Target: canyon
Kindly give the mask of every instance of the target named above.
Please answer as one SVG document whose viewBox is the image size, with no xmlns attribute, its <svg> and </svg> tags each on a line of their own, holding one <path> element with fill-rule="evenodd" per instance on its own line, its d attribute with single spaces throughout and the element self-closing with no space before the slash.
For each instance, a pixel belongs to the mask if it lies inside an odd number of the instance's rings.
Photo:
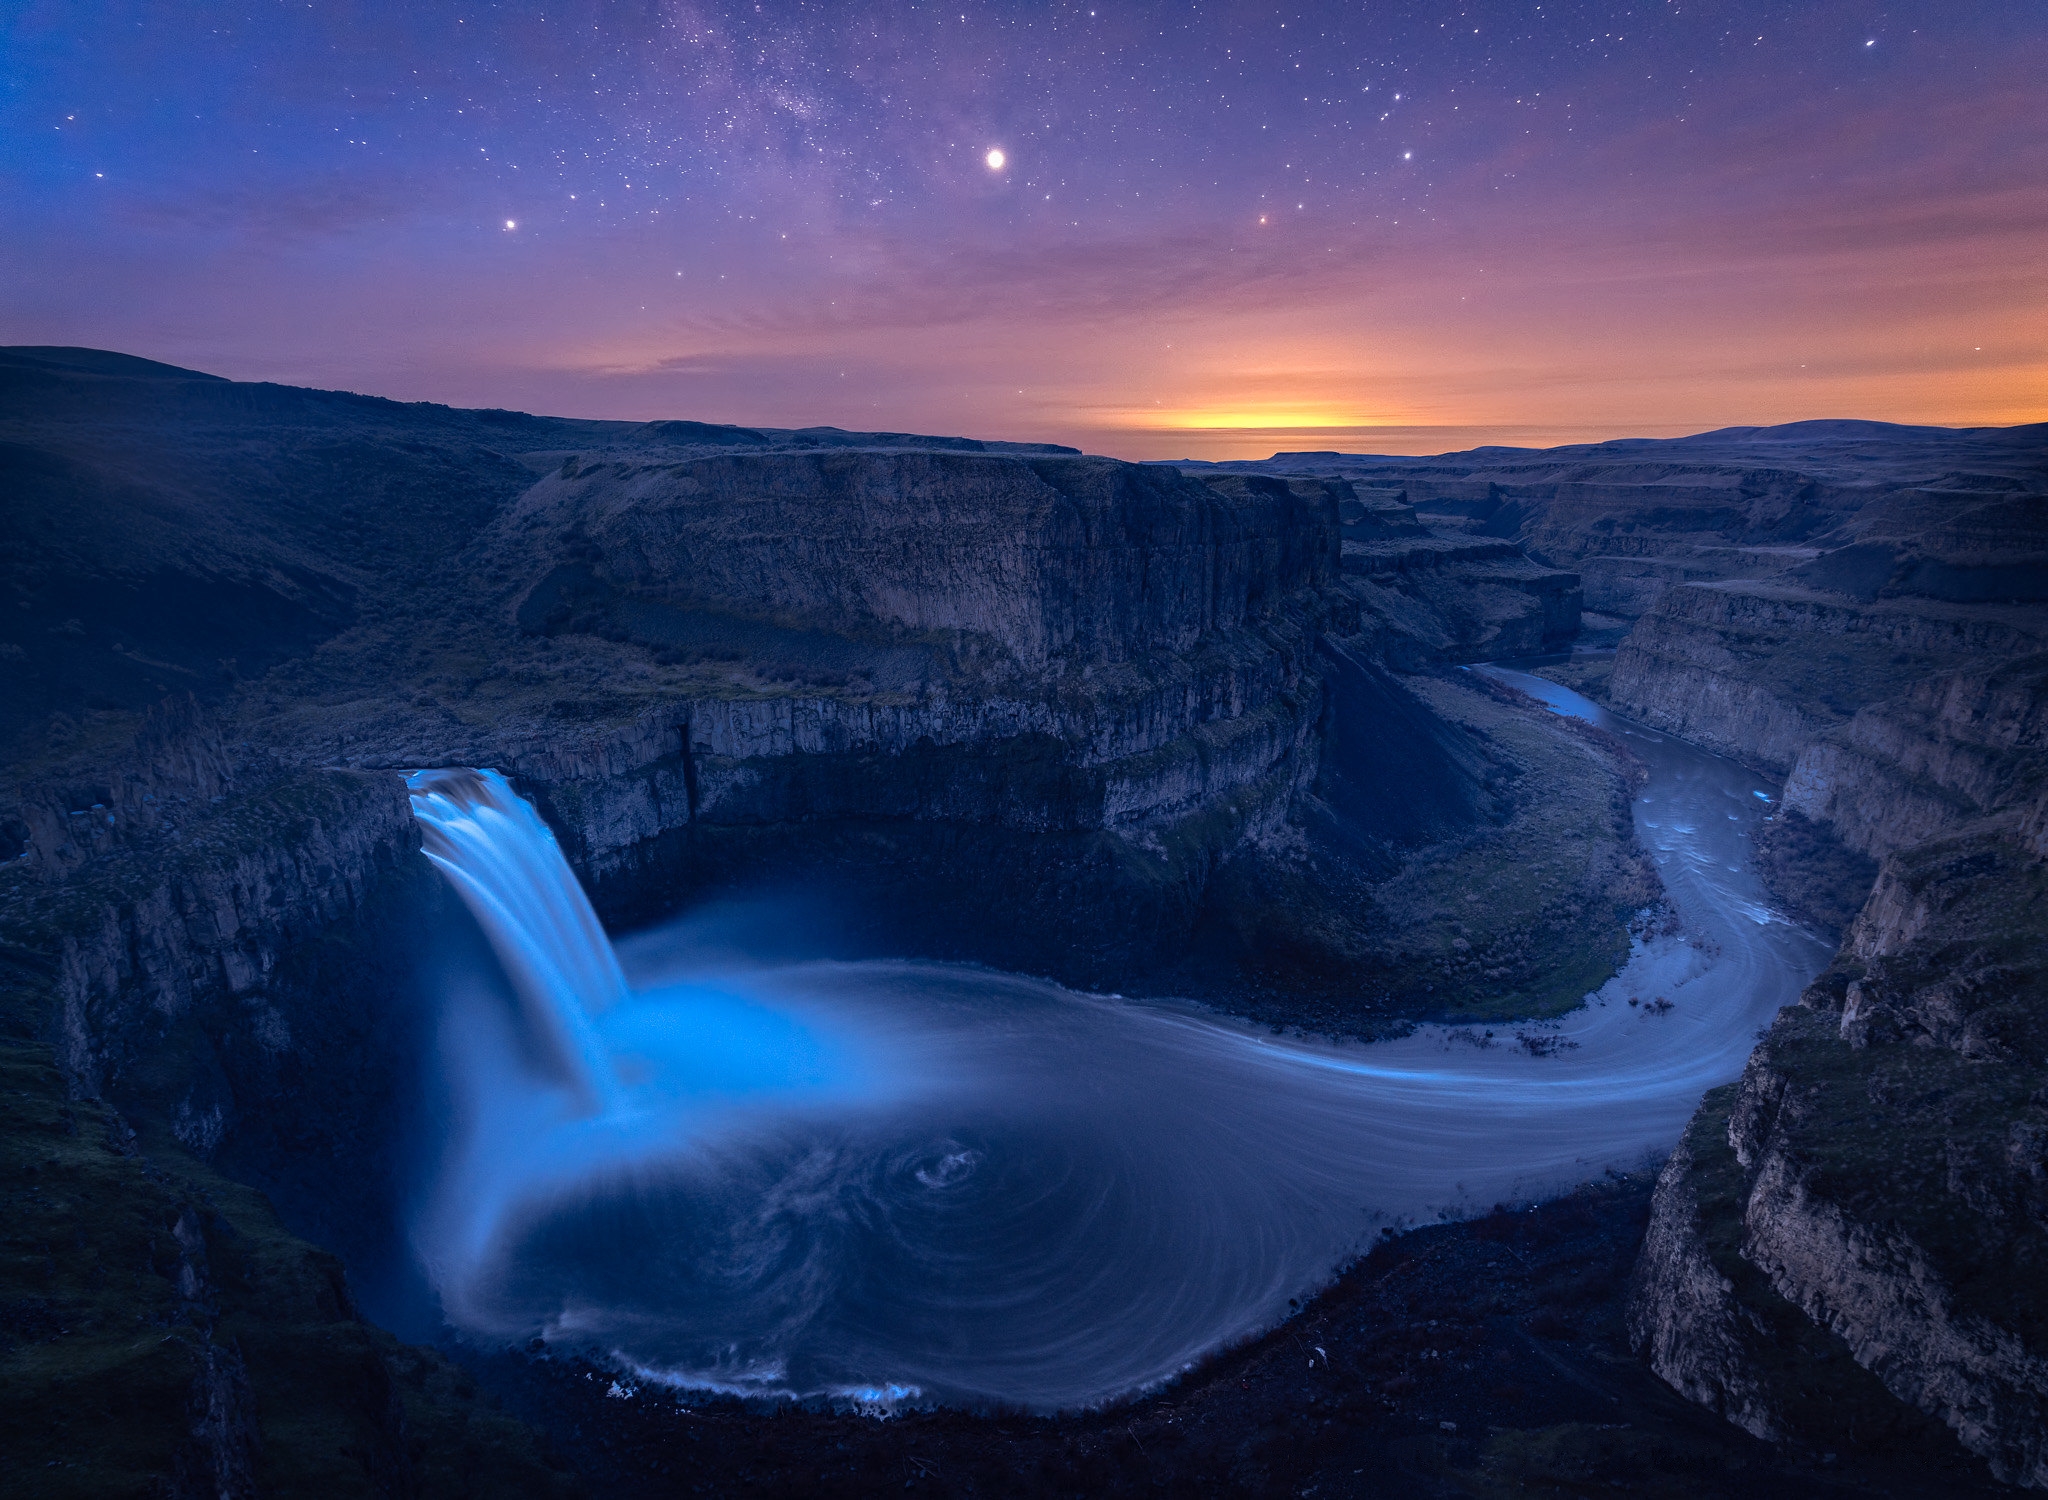
<svg viewBox="0 0 2048 1500">
<path fill-rule="evenodd" d="M 1284 454 L 1270 467 L 1351 478 L 1581 572 L 1589 622 L 1626 624 L 1613 656 L 1548 669 L 1634 720 L 1734 756 L 1783 784 L 1757 857 L 1787 911 L 1842 940 L 1836 962 L 1769 1028 L 1740 1081 L 1711 1092 L 1660 1179 L 1628 1316 L 1634 1345 L 1673 1387 L 1756 1435 L 1785 1444 L 1882 1446 L 1938 1423 L 2007 1484 L 2048 1483 L 2036 1267 L 2044 1249 L 2035 1160 L 2045 951 L 2043 717 L 2048 688 L 2048 433 L 2042 427 L 1956 432 L 1842 422 L 1716 432 L 1685 439 L 1395 461 Z"/>
<path fill-rule="evenodd" d="M 1520 657 L 1634 722 L 1728 755 L 1779 787 L 1756 857 L 1786 912 L 1842 941 L 1835 963 L 1769 1027 L 1741 1080 L 1710 1092 L 1645 1202 L 1641 1259 L 1608 1279 L 1615 1332 L 1676 1392 L 1788 1453 L 1882 1441 L 1938 1465 L 1956 1444 L 2006 1483 L 2048 1482 L 2042 1334 L 2029 1273 L 2043 1246 L 2040 1010 L 2048 843 L 2048 433 L 1809 423 L 1680 439 L 1402 459 L 1288 453 L 1254 464 L 1131 465 L 1051 447 L 943 437 L 555 419 L 232 382 L 93 350 L 0 350 L 0 760 L 0 973 L 15 1189 L 5 1289 L 10 1451 L 36 1455 L 38 1494 L 105 1494 L 166 1474 L 173 1493 L 571 1493 L 574 1467 L 484 1396 L 472 1368 L 377 1328 L 383 1237 L 408 1186 L 396 1142 L 432 1019 L 417 971 L 458 915 L 419 851 L 401 770 L 491 765 L 539 809 L 609 927 L 775 897 L 788 955 L 962 960 L 1125 995 L 1181 996 L 1272 1025 L 1352 1038 L 1563 1014 L 1601 984 L 1658 913 L 1659 881 L 1631 826 L 1641 767 L 1617 735 L 1569 724 L 1464 665 Z"/>
</svg>

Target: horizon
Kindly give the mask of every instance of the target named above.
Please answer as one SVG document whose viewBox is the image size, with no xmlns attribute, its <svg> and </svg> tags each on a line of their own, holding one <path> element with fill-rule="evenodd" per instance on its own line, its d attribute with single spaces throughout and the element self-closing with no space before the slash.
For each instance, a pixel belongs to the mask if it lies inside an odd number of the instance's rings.
<svg viewBox="0 0 2048 1500">
<path fill-rule="evenodd" d="M 1954 432 L 2014 431 L 2048 422 L 2018 423 L 1970 427 L 1893 423 L 1864 418 L 1835 416 L 1802 418 L 1786 423 L 1734 423 L 1721 427 L 1650 434 L 1628 433 L 1564 437 L 1549 443 L 1499 441 L 1505 436 L 1550 436 L 1527 428 L 1413 427 L 1283 430 L 1294 436 L 1356 436 L 1383 444 L 1372 448 L 1274 448 L 1267 452 L 1235 452 L 1212 458 L 1190 453 L 1137 455 L 1082 448 L 1081 453 L 1140 463 L 1201 463 L 1274 462 L 1287 457 L 1400 458 L 1455 457 L 1488 449 L 1530 453 L 1619 442 L 1664 442 L 1711 436 L 1724 432 L 1755 432 L 1778 428 L 1841 423 Z M 380 392 L 304 385 L 286 379 L 265 382 L 327 393 L 442 406 L 452 410 L 511 410 L 547 419 L 629 422 L 705 421 L 688 412 L 669 412 L 649 417 L 625 418 L 500 407 L 457 406 L 451 403 L 390 396 Z M 1002 433 L 936 432 L 899 428 L 841 428 L 829 423 L 751 422 L 740 420 L 712 424 L 755 430 L 796 431 L 814 429 L 924 437 L 956 437 L 985 441 L 1032 443 L 1048 440 Z M 0 354 L 86 353 L 138 360 L 210 379 L 230 380 L 234 378 L 121 350 L 58 345 L 0 345 Z M 1450 432 L 1495 439 L 1455 447 L 1425 446 Z M 1254 429 L 1218 435 L 1220 441 L 1256 444 L 1261 436 Z"/>
<path fill-rule="evenodd" d="M 1951 11 L 1849 7 L 1594 5 L 1423 7 L 1065 5 L 815 7 L 785 0 L 757 7 L 363 8 L 337 13 L 188 6 L 174 25 L 143 11 L 40 4 L 7 21 L 2 119 L 19 148 L 0 182 L 12 276 L 0 303 L 0 342 L 105 346 L 229 376 L 570 416 L 999 434 L 1134 458 L 1238 459 L 1276 450 L 1536 446 L 1842 417 L 1964 428 L 2048 419 L 2048 115 L 2037 107 L 2048 39 L 2021 0 Z"/>
</svg>

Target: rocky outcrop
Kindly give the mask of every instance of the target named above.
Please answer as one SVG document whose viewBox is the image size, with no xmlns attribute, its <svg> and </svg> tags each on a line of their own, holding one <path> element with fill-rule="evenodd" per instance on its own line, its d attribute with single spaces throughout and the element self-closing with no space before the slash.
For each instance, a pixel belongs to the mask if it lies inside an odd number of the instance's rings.
<svg viewBox="0 0 2048 1500">
<path fill-rule="evenodd" d="M 1 804 L 0 824 L 14 831 L 7 848 L 0 848 L 0 863 L 28 858 L 42 875 L 67 873 L 99 855 L 137 845 L 172 827 L 180 816 L 219 803 L 234 786 L 234 761 L 215 722 L 191 693 L 164 699 L 143 714 L 131 748 L 111 764 L 101 755 L 43 767 L 33 781 L 17 784 Z"/>
<path fill-rule="evenodd" d="M 364 906 L 375 883 L 393 873 L 418 842 L 397 778 L 342 772 L 309 772 L 275 782 L 214 812 L 187 837 L 174 825 L 156 848 L 137 858 L 109 861 L 88 879 L 59 888 L 17 885 L 6 914 L 15 932 L 54 938 L 61 1008 L 56 1035 L 58 1056 L 81 1088 L 96 1092 L 108 1077 L 162 1046 L 162 1034 L 199 1008 L 222 1000 L 247 1003 L 249 1034 L 270 1051 L 292 1047 L 290 1020 L 267 1005 L 270 982 L 285 955 Z M 197 1106 L 201 1136 L 218 1134 L 217 1104 Z M 137 1006 L 150 1022 L 137 1028 Z"/>
<path fill-rule="evenodd" d="M 2048 1485 L 2048 1312 L 2034 1268 L 2048 1249 L 2048 1119 L 2037 1084 L 2048 1050 L 2048 867 L 1995 830 L 1924 846 L 1894 860 L 1834 968 L 1776 1021 L 1736 1089 L 1709 1098 L 1661 1180 L 1632 1312 L 1638 1344 L 1669 1382 L 1765 1436 L 1840 1439 L 1848 1422 L 1896 1418 L 1866 1398 L 1839 1412 L 1799 1406 L 1812 1364 L 1785 1351 L 1825 1331 L 1897 1401 L 1942 1423 L 2008 1483 Z M 1717 1260 L 1716 1276 L 1700 1273 L 1703 1256 Z"/>
<path fill-rule="evenodd" d="M 485 1404 L 467 1377 L 430 1351 L 407 1349 L 357 1316 L 339 1261 L 285 1232 L 263 1196 L 194 1159 L 164 1132 L 136 1129 L 103 1102 L 72 1098 L 49 1052 L 20 1039 L 38 1005 L 34 956 L 0 948 L 0 1064 L 7 1076 L 0 1153 L 8 1209 L 0 1226 L 0 1365 L 0 1442 L 12 1495 L 338 1496 L 574 1495 L 580 1488 L 542 1459 L 532 1434 Z"/>
<path fill-rule="evenodd" d="M 1744 1252 L 1745 1176 L 1728 1138 L 1728 1118 L 1740 1091 L 1733 1085 L 1709 1092 L 1660 1175 L 1645 1236 L 1631 1280 L 1625 1320 L 1631 1344 L 1657 1374 L 1680 1393 L 1764 1441 L 1854 1441 L 1867 1451 L 1891 1438 L 1923 1436 L 1927 1425 L 1917 1412 L 1899 1409 L 1877 1380 L 1853 1359 L 1839 1336 L 1786 1299 Z"/>
<path fill-rule="evenodd" d="M 1608 693 L 1615 706 L 1643 721 L 1784 774 L 1821 733 L 1846 723 L 1861 709 L 1894 698 L 1933 674 L 1984 666 L 2038 650 L 2048 641 L 2048 620 L 2038 611 L 2005 606 L 1964 606 L 1924 600 L 1886 600 L 1863 604 L 1842 595 L 1772 583 L 1715 583 L 1672 588 L 1629 635 L 1618 650 Z"/>
<path fill-rule="evenodd" d="M 1785 784 L 1785 805 L 1811 819 L 1831 823 L 1853 847 L 1877 856 L 1959 830 L 1996 813 L 2012 810 L 2020 817 L 2019 836 L 2042 854 L 2043 797 L 2048 797 L 2048 657 L 2035 654 L 1976 669 L 1946 673 L 1921 681 L 1897 698 L 1862 709 L 1846 723 L 1803 748 Z"/>
<path fill-rule="evenodd" d="M 1706 1101 L 1660 1183 L 1632 1313 L 1637 1345 L 1673 1386 L 1763 1436 L 1835 1443 L 1924 1414 L 2010 1483 L 2048 1485 L 2048 1352 L 2034 1266 L 2048 1248 L 2036 1138 L 2048 1139 L 2037 1083 L 2048 1054 L 2048 868 L 2042 861 L 2044 615 L 2037 608 L 1907 595 L 1806 568 L 1809 585 L 1728 582 L 1672 588 L 1622 644 L 1609 692 L 1615 703 L 1657 725 L 1786 773 L 1781 813 L 1763 841 L 1764 867 L 1796 909 L 1852 916 L 1835 967 L 1776 1021 L 1733 1093 Z M 1809 1398 L 1837 1355 L 1874 1378 L 1875 1387 L 1820 1406 Z M 1860 865 L 1864 901 L 1834 889 Z"/>
</svg>

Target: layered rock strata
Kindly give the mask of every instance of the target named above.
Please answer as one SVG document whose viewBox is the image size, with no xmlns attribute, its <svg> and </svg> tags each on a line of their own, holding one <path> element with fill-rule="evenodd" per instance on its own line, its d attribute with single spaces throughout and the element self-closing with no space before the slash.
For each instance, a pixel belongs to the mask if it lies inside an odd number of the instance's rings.
<svg viewBox="0 0 2048 1500">
<path fill-rule="evenodd" d="M 1805 562 L 1665 588 L 1622 643 L 1603 691 L 1620 710 L 1784 776 L 1781 804 L 1759 845 L 1760 867 L 1790 911 L 1845 934 L 1834 968 L 1774 1024 L 1738 1087 L 1710 1095 L 1662 1177 L 1633 1305 L 1636 1344 L 1674 1387 L 1761 1436 L 1831 1445 L 1937 1421 L 2007 1482 L 2048 1484 L 2048 1407 L 2036 1267 L 2044 1248 L 2032 1155 L 2048 1002 L 2044 813 L 2047 614 L 2032 578 L 2044 511 L 2035 459 L 2004 474 L 1954 474 L 1875 496 L 1822 532 Z"/>
<path fill-rule="evenodd" d="M 1920 1412 L 1944 1424 L 2003 1481 L 2048 1485 L 2048 1314 L 2038 1269 L 2048 1255 L 2048 1114 L 2038 1085 L 2048 1050 L 2048 874 L 2037 856 L 1993 832 L 1922 845 L 1893 861 L 1833 968 L 1775 1022 L 1737 1086 L 1711 1094 L 1660 1181 L 1630 1314 L 1638 1346 L 1670 1384 L 1760 1436 L 1825 1443 L 1896 1427 Z"/>
<path fill-rule="evenodd" d="M 1341 532 L 1339 593 L 1348 618 L 1347 633 L 1370 638 L 1357 649 L 1397 670 L 1414 673 L 1436 665 L 1532 656 L 1567 648 L 1579 632 L 1582 600 L 1579 575 L 1535 562 L 1519 544 L 1505 538 L 1474 536 L 1458 529 L 1427 525 L 1402 493 L 1355 485 L 1348 479 L 1225 473 L 1189 466 L 1213 488 L 1236 497 L 1259 493 L 1255 486 L 1288 485 L 1297 494 L 1326 496 L 1337 505 Z"/>
<path fill-rule="evenodd" d="M 1959 603 L 2048 601 L 2048 427 L 1946 429 L 1848 421 L 1816 421 L 1761 428 L 1733 428 L 1670 440 L 1632 439 L 1540 450 L 1497 448 L 1419 458 L 1288 452 L 1263 462 L 1186 466 L 1193 472 L 1285 472 L 1347 480 L 1363 491 L 1410 504 L 1433 524 L 1516 540 L 1539 562 L 1580 573 L 1588 609 L 1633 620 L 1650 612 L 1670 588 L 1686 583 L 1777 579 L 1869 599 L 1908 595 Z"/>
<path fill-rule="evenodd" d="M 1607 693 L 1610 702 L 1631 716 L 1784 775 L 1814 741 L 1866 709 L 1901 697 L 1935 676 L 1983 669 L 2048 646 L 2048 612 L 2024 606 L 1952 604 L 1919 598 L 1861 602 L 1843 595 L 1778 583 L 1728 582 L 1674 588 L 1634 628 L 1618 650 Z"/>
<path fill-rule="evenodd" d="M 1334 570 L 1336 514 L 1326 499 L 1286 490 L 1232 499 L 1164 473 L 1101 460 L 874 452 L 564 467 L 535 486 L 472 549 L 483 572 L 520 581 L 511 612 L 535 647 L 652 652 L 654 671 L 591 706 L 612 721 L 598 732 L 501 718 L 481 744 L 426 746 L 408 758 L 496 763 L 541 798 L 577 861 L 601 886 L 657 886 L 669 904 L 712 883 L 862 864 L 894 913 L 890 941 L 1123 983 L 1188 929 L 1209 871 L 1244 841 L 1273 833 L 1316 770 L 1323 690 L 1312 656 Z"/>
</svg>

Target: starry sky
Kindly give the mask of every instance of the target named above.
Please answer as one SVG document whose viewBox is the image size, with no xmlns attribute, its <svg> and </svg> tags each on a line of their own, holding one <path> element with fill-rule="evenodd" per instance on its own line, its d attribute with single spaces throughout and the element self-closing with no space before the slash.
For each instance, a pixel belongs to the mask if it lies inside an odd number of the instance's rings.
<svg viewBox="0 0 2048 1500">
<path fill-rule="evenodd" d="M 125 0 L 0 0 L 0 341 L 110 347 L 228 375 L 571 415 L 907 430 L 1067 442 L 1126 457 L 1261 456 L 1278 448 L 1427 453 L 1491 440 L 1537 444 L 1833 415 L 1976 426 L 2048 419 L 2048 0 L 1935 0 L 1919 5 L 1665 1 L 1338 4 L 799 0 L 471 5 L 378 0 L 141 4 Z"/>
</svg>

